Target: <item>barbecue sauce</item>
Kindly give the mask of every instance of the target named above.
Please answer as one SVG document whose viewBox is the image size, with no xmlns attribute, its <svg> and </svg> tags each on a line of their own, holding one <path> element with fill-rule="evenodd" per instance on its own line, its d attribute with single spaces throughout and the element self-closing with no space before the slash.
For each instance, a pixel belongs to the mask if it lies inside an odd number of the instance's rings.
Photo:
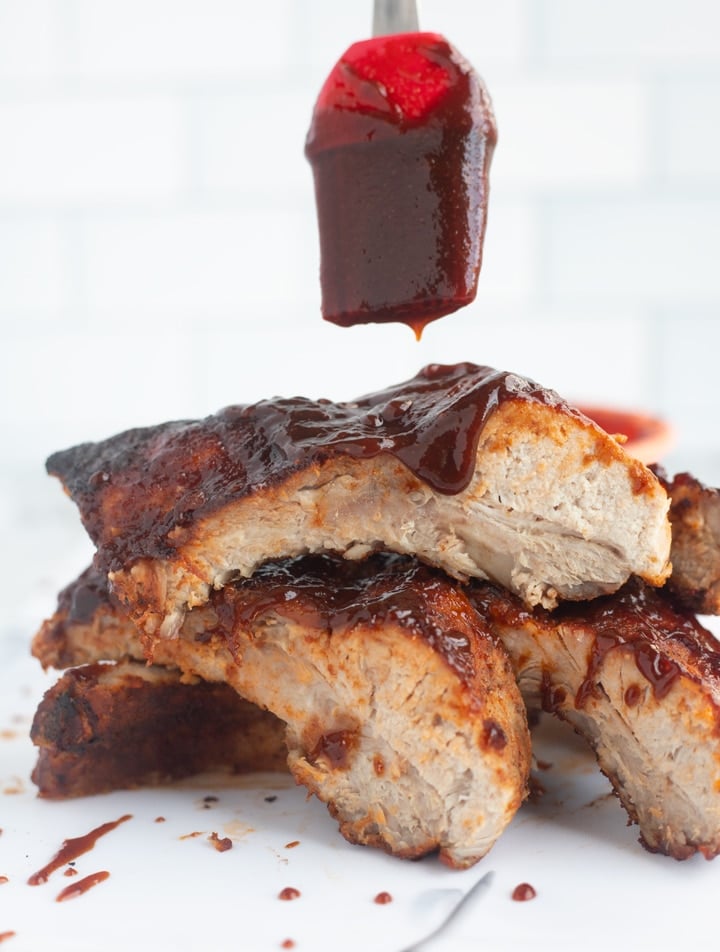
<svg viewBox="0 0 720 952">
<path fill-rule="evenodd" d="M 514 888 L 511 898 L 515 901 L 520 901 L 522 902 L 531 900 L 535 898 L 537 894 L 535 889 L 530 883 L 521 883 Z"/>
<path fill-rule="evenodd" d="M 124 815 L 117 820 L 106 823 L 79 837 L 64 840 L 61 848 L 52 860 L 28 879 L 28 885 L 38 885 L 46 882 L 51 874 L 62 866 L 93 849 L 99 838 L 115 829 L 121 824 L 132 818 L 131 815 Z"/>
<path fill-rule="evenodd" d="M 344 327 L 362 323 L 399 321 L 408 324 L 419 338 L 426 324 L 473 301 L 481 264 L 488 198 L 488 174 L 497 134 L 488 92 L 470 65 L 442 36 L 432 33 L 408 33 L 378 37 L 352 45 L 333 68 L 318 97 L 306 143 L 306 154 L 313 167 L 320 241 L 323 318 Z"/>
<path fill-rule="evenodd" d="M 60 892 L 56 898 L 56 902 L 62 902 L 72 898 L 76 898 L 85 893 L 90 889 L 109 878 L 110 873 L 106 871 L 99 871 L 83 878 L 67 886 Z"/>
<path fill-rule="evenodd" d="M 461 590 L 449 586 L 444 574 L 410 558 L 388 553 L 377 553 L 360 562 L 329 556 L 316 555 L 261 564 L 251 578 L 236 580 L 224 588 L 213 601 L 213 610 L 218 622 L 213 636 L 226 640 L 230 653 L 237 653 L 233 633 L 254 627 L 266 616 L 277 613 L 309 629 L 325 630 L 331 635 L 337 631 L 351 631 L 354 627 L 379 628 L 391 624 L 407 630 L 411 638 L 422 637 L 467 684 L 475 679 L 478 654 L 477 639 L 482 622 Z M 317 738 L 310 759 L 323 758 L 332 769 L 343 769 L 357 746 L 357 732 L 345 729 L 329 733 Z M 490 722 L 486 729 L 488 746 L 499 746 L 503 740 Z M 451 611 L 457 628 L 447 627 L 447 613 Z M 385 770 L 381 758 L 374 763 L 375 772 Z M 489 630 L 484 630 L 485 637 L 492 639 Z"/>
</svg>

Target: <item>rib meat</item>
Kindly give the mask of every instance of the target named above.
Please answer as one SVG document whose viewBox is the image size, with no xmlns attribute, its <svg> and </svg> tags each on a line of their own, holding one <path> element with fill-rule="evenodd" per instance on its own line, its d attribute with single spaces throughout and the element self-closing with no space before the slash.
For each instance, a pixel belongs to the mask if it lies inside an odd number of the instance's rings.
<svg viewBox="0 0 720 952">
<path fill-rule="evenodd" d="M 383 847 L 398 856 L 415 857 L 437 849 L 447 864 L 463 869 L 484 856 L 507 825 L 526 794 L 530 760 L 530 743 L 525 711 L 507 656 L 459 589 L 446 578 L 410 559 L 378 555 L 359 563 L 319 556 L 261 566 L 252 578 L 237 580 L 215 593 L 209 603 L 188 613 L 176 638 L 143 639 L 133 624 L 102 593 L 102 573 L 96 585 L 87 573 L 74 593 L 66 589 L 56 618 L 46 623 L 34 640 L 33 650 L 44 666 L 95 657 L 116 658 L 128 654 L 211 682 L 228 683 L 244 698 L 272 712 L 287 724 L 288 765 L 296 779 L 327 804 L 348 841 Z"/>
<path fill-rule="evenodd" d="M 84 444 L 51 456 L 48 471 L 59 477 L 77 505 L 116 595 L 148 636 L 177 634 L 187 610 L 205 604 L 211 593 L 235 577 L 251 575 L 262 562 L 309 553 L 335 552 L 355 560 L 379 549 L 414 555 L 458 578 L 489 578 L 519 594 L 527 603 L 552 607 L 560 599 L 583 599 L 614 591 L 633 574 L 660 585 L 667 575 L 670 540 L 667 496 L 655 476 L 612 438 L 553 393 L 522 377 L 470 364 L 428 367 L 410 381 L 346 404 L 296 398 L 232 407 L 202 421 L 172 423 L 129 431 L 99 443 Z"/>
<path fill-rule="evenodd" d="M 167 781 L 222 768 L 233 772 L 286 770 L 287 751 L 284 741 L 284 726 L 278 719 L 242 698 L 228 685 L 182 678 L 179 672 L 128 660 L 115 663 L 94 663 L 67 671 L 46 693 L 35 714 L 30 736 L 40 752 L 32 777 L 42 797 L 61 798 L 84 796 Z"/>
<path fill-rule="evenodd" d="M 685 609 L 675 607 L 665 593 L 633 582 L 620 592 L 587 604 L 565 605 L 556 611 L 530 610 L 517 598 L 490 583 L 475 582 L 465 590 L 483 622 L 500 638 L 512 662 L 525 703 L 531 711 L 545 710 L 570 723 L 589 743 L 631 819 L 639 824 L 641 842 L 649 848 L 681 859 L 698 851 L 711 858 L 720 847 L 720 648 L 711 634 Z M 143 654 L 138 630 L 102 595 L 103 581 L 88 573 L 61 595 L 58 613 L 42 627 L 34 642 L 34 652 L 45 666 L 58 666 L 105 657 Z M 156 659 L 167 663 L 173 656 L 175 642 L 160 639 L 155 643 Z M 189 615 L 187 620 L 206 615 L 208 608 Z M 240 594 L 250 583 L 240 582 L 235 590 Z M 323 583 L 332 588 L 332 574 Z"/>
<path fill-rule="evenodd" d="M 671 498 L 671 505 L 669 514 L 672 530 L 671 556 L 672 572 L 667 584 L 676 597 L 692 610 L 702 614 L 720 614 L 720 490 L 705 485 L 688 473 L 677 474 L 670 481 L 661 469 L 654 467 Z"/>
<path fill-rule="evenodd" d="M 564 605 L 552 614 L 539 608 L 529 612 L 516 598 L 488 583 L 478 583 L 471 588 L 471 599 L 500 637 L 511 658 L 527 707 L 551 712 L 572 725 L 588 741 L 632 821 L 639 823 L 641 841 L 648 849 L 683 859 L 698 851 L 710 859 L 720 851 L 720 649 L 716 640 L 689 612 L 673 606 L 668 597 L 635 581 L 619 592 L 582 606 Z"/>
</svg>

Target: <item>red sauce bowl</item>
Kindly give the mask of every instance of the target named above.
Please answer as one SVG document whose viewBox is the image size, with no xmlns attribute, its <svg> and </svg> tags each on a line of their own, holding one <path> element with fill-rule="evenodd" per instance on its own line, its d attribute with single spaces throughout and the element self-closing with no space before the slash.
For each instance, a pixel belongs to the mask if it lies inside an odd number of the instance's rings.
<svg viewBox="0 0 720 952">
<path fill-rule="evenodd" d="M 659 462 L 672 446 L 675 438 L 673 430 L 669 423 L 659 418 L 640 412 L 623 410 L 614 408 L 579 404 L 577 408 L 607 432 L 612 435 L 621 435 L 626 437 L 623 447 L 629 454 L 646 464 Z"/>
</svg>

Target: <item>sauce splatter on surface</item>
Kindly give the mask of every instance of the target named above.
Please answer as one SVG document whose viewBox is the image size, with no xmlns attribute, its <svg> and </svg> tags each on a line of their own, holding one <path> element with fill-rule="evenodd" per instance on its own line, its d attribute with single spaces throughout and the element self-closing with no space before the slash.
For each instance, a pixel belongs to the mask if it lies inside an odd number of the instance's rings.
<svg viewBox="0 0 720 952">
<path fill-rule="evenodd" d="M 56 898 L 56 902 L 61 902 L 81 896 L 90 889 L 109 878 L 110 874 L 108 871 L 100 871 L 91 874 L 76 882 L 70 884 L 61 891 Z"/>
<path fill-rule="evenodd" d="M 381 905 L 387 904 L 393 902 L 393 897 L 389 892 L 385 891 L 380 891 L 374 898 L 374 903 Z"/>
<path fill-rule="evenodd" d="M 0 934 L 0 942 L 3 942 L 15 936 L 17 934 L 13 931 L 6 931 L 1 933 Z"/>
<path fill-rule="evenodd" d="M 127 814 L 114 821 L 103 824 L 95 828 L 83 836 L 64 840 L 60 849 L 51 861 L 31 876 L 28 880 L 28 885 L 38 885 L 46 882 L 51 874 L 62 866 L 91 850 L 99 838 L 115 829 L 121 824 L 131 819 L 132 815 Z"/>
<path fill-rule="evenodd" d="M 292 849 L 300 845 L 300 841 L 299 840 L 294 840 L 285 844 L 285 849 Z"/>
<path fill-rule="evenodd" d="M 294 900 L 302 896 L 299 890 L 293 887 L 284 887 L 278 895 L 279 900 L 288 901 Z"/>
<path fill-rule="evenodd" d="M 521 883 L 514 888 L 512 895 L 512 900 L 522 902 L 531 900 L 535 898 L 537 894 L 535 888 L 528 883 Z"/>
</svg>

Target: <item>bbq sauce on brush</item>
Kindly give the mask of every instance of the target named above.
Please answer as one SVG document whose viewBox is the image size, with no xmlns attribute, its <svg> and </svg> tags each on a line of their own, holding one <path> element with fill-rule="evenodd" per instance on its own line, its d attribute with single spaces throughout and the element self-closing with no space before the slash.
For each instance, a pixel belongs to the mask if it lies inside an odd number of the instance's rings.
<svg viewBox="0 0 720 952">
<path fill-rule="evenodd" d="M 489 95 L 473 68 L 442 36 L 434 33 L 408 33 L 378 37 L 352 45 L 334 66 L 318 97 L 306 143 L 306 154 L 313 167 L 320 239 L 323 318 L 344 327 L 362 323 L 399 321 L 410 325 L 418 338 L 428 323 L 473 301 L 476 293 L 487 213 L 489 167 L 497 136 Z"/>
</svg>

